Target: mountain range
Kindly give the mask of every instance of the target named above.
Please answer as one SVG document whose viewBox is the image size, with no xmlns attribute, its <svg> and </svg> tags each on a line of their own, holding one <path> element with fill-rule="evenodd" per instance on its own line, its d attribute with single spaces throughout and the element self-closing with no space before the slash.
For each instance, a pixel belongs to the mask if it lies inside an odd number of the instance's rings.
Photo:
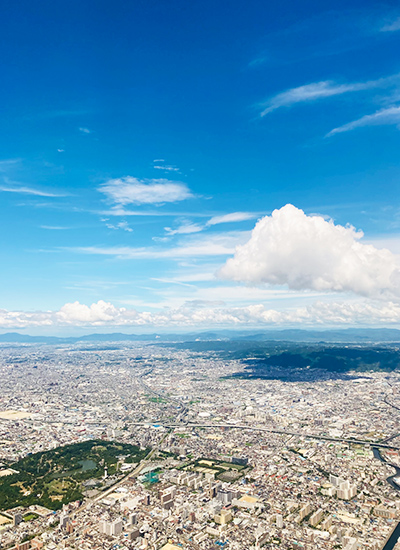
<svg viewBox="0 0 400 550">
<path fill-rule="evenodd" d="M 220 330 L 212 332 L 178 333 L 165 334 L 161 333 L 143 334 L 111 333 L 96 333 L 73 337 L 41 336 L 34 336 L 13 332 L 0 334 L 0 343 L 14 343 L 29 344 L 33 343 L 50 344 L 72 344 L 82 342 L 126 342 L 130 341 L 153 342 L 178 342 L 228 340 L 261 341 L 326 342 L 355 343 L 400 342 L 400 330 L 385 328 L 350 328 L 346 329 L 326 330 L 325 331 L 293 329 L 260 331 Z"/>
</svg>

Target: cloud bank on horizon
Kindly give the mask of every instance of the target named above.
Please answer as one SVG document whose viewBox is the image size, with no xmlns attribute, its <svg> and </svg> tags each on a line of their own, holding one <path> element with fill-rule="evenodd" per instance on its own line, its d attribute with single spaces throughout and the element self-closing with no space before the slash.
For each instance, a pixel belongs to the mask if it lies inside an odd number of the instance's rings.
<svg viewBox="0 0 400 550">
<path fill-rule="evenodd" d="M 110 303 L 101 300 L 89 306 L 78 302 L 64 304 L 58 311 L 29 312 L 0 310 L 0 328 L 11 329 L 35 327 L 66 327 L 70 326 L 83 327 L 188 327 L 265 326 L 291 326 L 299 324 L 303 326 L 370 326 L 383 324 L 388 325 L 397 325 L 400 321 L 400 304 L 395 302 L 329 302 L 317 301 L 311 305 L 283 310 L 269 308 L 262 304 L 254 304 L 242 307 L 227 307 L 203 304 L 187 304 L 177 308 L 170 308 L 159 312 L 139 311 L 133 308 L 117 307 Z"/>
</svg>

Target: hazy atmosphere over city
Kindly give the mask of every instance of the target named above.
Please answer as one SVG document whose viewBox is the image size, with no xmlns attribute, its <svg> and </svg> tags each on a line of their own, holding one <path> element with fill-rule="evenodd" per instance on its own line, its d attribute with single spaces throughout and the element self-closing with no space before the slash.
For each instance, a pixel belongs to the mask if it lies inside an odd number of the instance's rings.
<svg viewBox="0 0 400 550">
<path fill-rule="evenodd" d="M 356 1 L 317 2 L 311 1 L 162 2 L 158 0 L 125 2 L 89 1 L 4 2 L 1 19 L 2 72 L 0 134 L 0 222 L 2 228 L 0 330 L 21 329 L 46 334 L 82 332 L 86 327 L 155 330 L 220 327 L 395 326 L 400 324 L 400 206 L 399 202 L 400 84 L 400 10 L 396 3 Z"/>
</svg>

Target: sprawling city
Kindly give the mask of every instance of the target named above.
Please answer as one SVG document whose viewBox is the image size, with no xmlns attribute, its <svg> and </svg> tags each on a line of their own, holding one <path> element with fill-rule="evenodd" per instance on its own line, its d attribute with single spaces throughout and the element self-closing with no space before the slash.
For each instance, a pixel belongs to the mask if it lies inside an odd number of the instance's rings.
<svg viewBox="0 0 400 550">
<path fill-rule="evenodd" d="M 23 550 L 32 548 L 57 549 L 226 549 L 239 550 L 267 548 L 384 549 L 400 520 L 400 371 L 365 368 L 341 373 L 312 368 L 290 369 L 285 378 L 246 373 L 247 359 L 228 359 L 216 342 L 202 342 L 200 352 L 198 343 L 84 342 L 72 344 L 2 344 L 0 350 L 0 373 L 2 384 L 0 403 L 0 548 Z M 399 346 L 385 344 L 380 351 L 399 359 Z M 355 350 L 358 355 L 372 346 L 357 345 L 341 347 Z M 262 344 L 273 353 L 285 343 Z"/>
</svg>

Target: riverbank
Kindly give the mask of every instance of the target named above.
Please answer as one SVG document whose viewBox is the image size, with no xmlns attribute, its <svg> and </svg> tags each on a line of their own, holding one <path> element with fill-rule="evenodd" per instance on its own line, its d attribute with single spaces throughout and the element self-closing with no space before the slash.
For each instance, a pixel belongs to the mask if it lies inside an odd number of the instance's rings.
<svg viewBox="0 0 400 550">
<path fill-rule="evenodd" d="M 381 454 L 378 448 L 374 447 L 373 450 L 374 457 L 386 464 L 387 464 L 395 469 L 395 473 L 387 478 L 386 480 L 396 491 L 400 490 L 399 485 L 393 479 L 400 475 L 400 468 L 384 459 Z M 400 523 L 399 521 L 381 550 L 393 550 L 400 536 Z"/>
</svg>

